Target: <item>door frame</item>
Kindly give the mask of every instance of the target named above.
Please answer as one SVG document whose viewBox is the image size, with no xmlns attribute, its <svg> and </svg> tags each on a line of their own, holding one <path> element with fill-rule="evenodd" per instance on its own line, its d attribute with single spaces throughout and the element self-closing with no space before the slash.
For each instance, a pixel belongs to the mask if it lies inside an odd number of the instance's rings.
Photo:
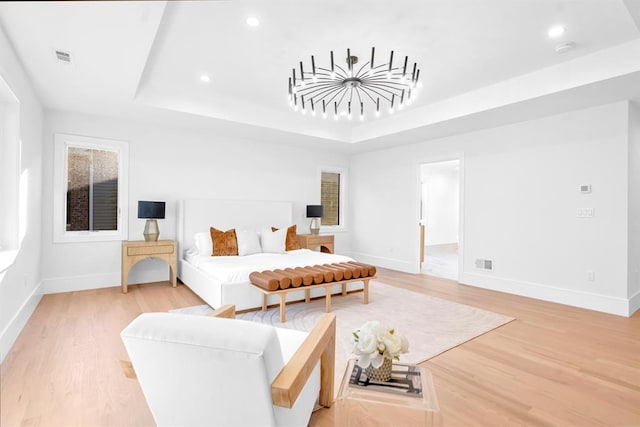
<svg viewBox="0 0 640 427">
<path fill-rule="evenodd" d="M 457 160 L 459 161 L 459 192 L 458 233 L 459 237 L 458 246 L 458 282 L 460 282 L 464 267 L 464 199 L 465 165 L 464 152 L 442 155 L 435 155 L 421 158 L 415 162 L 415 168 L 417 177 L 416 182 L 416 201 L 415 208 L 417 229 L 415 246 L 416 250 L 417 269 L 421 274 L 420 251 L 420 217 L 422 198 L 422 165 Z"/>
</svg>

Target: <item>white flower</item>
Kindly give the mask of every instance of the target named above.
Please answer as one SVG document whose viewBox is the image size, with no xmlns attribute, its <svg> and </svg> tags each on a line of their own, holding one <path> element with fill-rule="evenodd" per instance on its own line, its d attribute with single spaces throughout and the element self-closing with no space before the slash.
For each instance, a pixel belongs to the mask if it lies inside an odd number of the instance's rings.
<svg viewBox="0 0 640 427">
<path fill-rule="evenodd" d="M 358 356 L 358 365 L 365 368 L 371 365 L 376 368 L 380 367 L 385 359 L 399 359 L 399 354 L 407 353 L 409 348 L 408 341 L 405 336 L 399 334 L 393 329 L 380 324 L 378 321 L 369 321 L 364 324 L 356 331 L 352 332 L 352 352 Z"/>
</svg>

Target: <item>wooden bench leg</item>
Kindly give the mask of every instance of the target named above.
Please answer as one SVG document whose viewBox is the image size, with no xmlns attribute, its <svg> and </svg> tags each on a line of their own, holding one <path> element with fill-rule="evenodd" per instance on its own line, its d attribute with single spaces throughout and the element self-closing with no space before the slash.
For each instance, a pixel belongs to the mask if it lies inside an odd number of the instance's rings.
<svg viewBox="0 0 640 427">
<path fill-rule="evenodd" d="M 347 294 L 347 285 L 346 283 L 342 283 L 342 296 L 346 296 Z"/>
<path fill-rule="evenodd" d="M 267 294 L 263 294 L 262 297 L 262 311 L 266 311 L 267 309 L 267 302 L 268 296 Z"/>
<path fill-rule="evenodd" d="M 332 286 L 327 286 L 325 287 L 326 299 L 326 307 L 325 311 L 328 313 L 331 312 L 331 294 Z"/>
<path fill-rule="evenodd" d="M 368 304 L 369 300 L 369 280 L 367 279 L 363 281 L 364 285 L 364 304 Z"/>
<path fill-rule="evenodd" d="M 280 322 L 285 324 L 286 320 L 286 293 L 281 293 L 280 296 Z"/>
<path fill-rule="evenodd" d="M 305 289 L 305 303 L 309 303 L 310 301 L 310 289 Z"/>
</svg>

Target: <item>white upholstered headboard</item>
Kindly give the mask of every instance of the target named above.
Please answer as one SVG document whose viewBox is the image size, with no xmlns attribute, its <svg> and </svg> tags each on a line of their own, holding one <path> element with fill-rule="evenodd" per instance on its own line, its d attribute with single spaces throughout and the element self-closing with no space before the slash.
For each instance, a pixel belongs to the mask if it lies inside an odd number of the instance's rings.
<svg viewBox="0 0 640 427">
<path fill-rule="evenodd" d="M 183 258 L 183 252 L 194 245 L 193 235 L 197 232 L 208 232 L 211 226 L 224 231 L 232 228 L 253 230 L 258 231 L 273 226 L 280 228 L 292 225 L 292 202 L 241 200 L 192 199 L 178 201 L 177 228 L 177 237 L 179 245 L 179 258 Z"/>
</svg>

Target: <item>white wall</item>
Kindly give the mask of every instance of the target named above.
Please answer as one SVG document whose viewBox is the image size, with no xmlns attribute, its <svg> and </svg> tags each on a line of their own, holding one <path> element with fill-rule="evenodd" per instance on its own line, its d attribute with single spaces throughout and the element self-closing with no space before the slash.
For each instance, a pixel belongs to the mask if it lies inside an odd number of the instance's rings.
<svg viewBox="0 0 640 427">
<path fill-rule="evenodd" d="M 0 273 L 0 362 L 4 358 L 41 297 L 40 284 L 40 249 L 42 212 L 41 208 L 42 152 L 42 107 L 23 69 L 4 32 L 0 26 L 0 74 L 20 102 L 19 113 L 19 134 L 21 142 L 21 159 L 19 185 L 22 189 L 16 209 L 22 204 L 25 215 L 18 218 L 19 226 L 24 232 L 17 243 L 18 249 L 12 265 Z"/>
<path fill-rule="evenodd" d="M 629 187 L 628 191 L 629 203 L 628 219 L 629 223 L 628 228 L 629 249 L 628 260 L 628 296 L 632 300 L 630 313 L 640 309 L 640 105 L 630 102 L 629 117 Z"/>
<path fill-rule="evenodd" d="M 459 161 L 448 161 L 422 165 L 421 169 L 423 214 L 422 222 L 425 226 L 425 246 L 458 243 L 459 225 L 459 172 L 455 165 L 459 165 Z"/>
<path fill-rule="evenodd" d="M 418 228 L 419 184 L 419 164 L 462 155 L 463 233 L 461 240 L 463 267 L 460 282 L 608 312 L 628 314 L 627 281 L 627 174 L 628 103 L 612 104 L 392 149 L 355 155 L 351 162 L 353 220 L 352 235 L 352 253 L 360 259 L 382 266 L 410 272 L 418 272 L 419 240 Z M 474 267 L 475 258 L 494 259 L 494 272 L 485 272 Z M 595 208 L 595 217 L 590 219 L 576 218 L 576 210 L 583 207 Z M 593 192 L 587 196 L 578 192 L 580 184 L 592 184 Z M 595 282 L 587 281 L 587 270 L 595 271 Z"/>
<path fill-rule="evenodd" d="M 320 202 L 320 166 L 348 167 L 347 155 L 325 150 L 226 138 L 210 131 L 144 124 L 67 112 L 46 112 L 44 128 L 44 174 L 46 181 L 43 197 L 44 218 L 52 218 L 53 141 L 55 133 L 67 133 L 129 141 L 129 240 L 142 240 L 144 220 L 137 220 L 137 200 L 163 200 L 167 202 L 166 220 L 158 220 L 162 239 L 176 238 L 176 201 L 183 198 L 208 198 L 274 200 L 292 201 L 294 205 L 294 220 L 302 232 L 308 231 L 308 221 L 305 216 L 305 205 Z M 120 242 L 72 243 L 56 244 L 52 242 L 52 220 L 46 220 L 43 231 L 43 258 L 42 271 L 46 292 L 53 292 L 120 285 Z M 136 265 L 129 276 L 130 283 L 166 280 L 168 268 L 159 260 L 145 260 Z M 348 233 L 336 233 L 336 251 L 344 253 L 349 251 Z"/>
</svg>

